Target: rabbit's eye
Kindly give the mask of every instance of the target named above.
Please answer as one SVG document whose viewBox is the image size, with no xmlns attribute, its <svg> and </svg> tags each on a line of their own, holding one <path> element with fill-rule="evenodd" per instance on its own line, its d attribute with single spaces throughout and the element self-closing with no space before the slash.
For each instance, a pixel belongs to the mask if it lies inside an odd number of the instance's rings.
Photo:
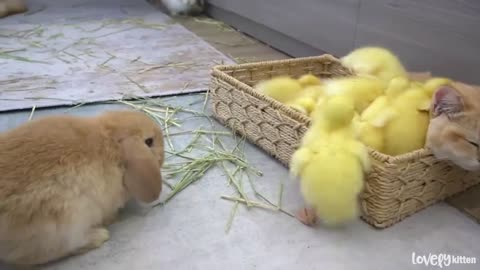
<svg viewBox="0 0 480 270">
<path fill-rule="evenodd" d="M 145 144 L 149 147 L 152 147 L 153 143 L 153 138 L 148 138 L 145 140 Z"/>
</svg>

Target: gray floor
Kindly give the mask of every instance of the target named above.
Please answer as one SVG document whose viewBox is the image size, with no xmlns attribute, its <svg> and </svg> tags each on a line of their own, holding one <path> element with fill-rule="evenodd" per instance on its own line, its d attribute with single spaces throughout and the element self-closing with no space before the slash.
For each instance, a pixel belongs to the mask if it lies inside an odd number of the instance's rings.
<svg viewBox="0 0 480 270">
<path fill-rule="evenodd" d="M 281 213 L 259 209 L 250 209 L 240 206 L 228 234 L 225 229 L 234 203 L 220 199 L 220 195 L 235 195 L 234 189 L 229 185 L 226 177 L 220 169 L 216 168 L 210 171 L 199 181 L 193 184 L 164 206 L 147 210 L 130 204 L 118 222 L 111 226 L 112 237 L 103 247 L 82 256 L 73 257 L 45 267 L 45 269 L 109 269 L 113 270 L 132 269 L 144 270 L 157 269 L 351 269 L 420 269 L 425 266 L 412 265 L 412 253 L 423 255 L 442 253 L 467 256 L 477 256 L 477 265 L 452 265 L 447 269 L 477 269 L 480 262 L 480 237 L 478 224 L 453 208 L 441 203 L 427 209 L 386 230 L 378 231 L 360 220 L 343 230 L 327 230 L 321 227 L 309 228 L 290 217 Z M 252 145 L 247 145 L 245 152 L 249 162 L 254 165 L 265 175 L 253 179 L 258 190 L 273 201 L 277 200 L 280 182 L 285 184 L 282 206 L 291 213 L 303 204 L 297 184 L 288 178 L 288 171 L 277 162 Z M 34 118 L 49 114 L 64 113 L 83 115 L 92 115 L 121 105 L 86 105 L 70 110 L 63 108 L 36 110 Z M 17 126 L 28 119 L 30 111 L 0 113 L 0 131 Z M 209 127 L 210 123 L 204 118 L 185 118 L 181 130 L 196 129 L 201 126 Z M 171 103 L 185 106 L 203 97 L 196 95 L 171 98 Z M 175 136 L 174 145 L 179 148 L 191 140 L 191 135 Z M 235 141 L 225 137 L 225 144 L 232 147 Z M 203 104 L 197 103 L 189 107 L 199 110 Z M 213 129 L 223 129 L 215 121 Z M 167 188 L 161 197 L 168 195 Z M 98 14 L 103 14 L 104 10 L 99 10 Z M 8 268 L 0 266 L 1 270 Z"/>
<path fill-rule="evenodd" d="M 222 171 L 213 168 L 200 180 L 183 191 L 164 206 L 154 208 L 148 211 L 133 204 L 128 207 L 118 222 L 111 226 L 112 238 L 101 248 L 82 256 L 70 258 L 49 266 L 44 269 L 136 269 L 140 270 L 155 269 L 365 269 L 421 269 L 419 265 L 412 265 L 412 254 L 444 253 L 467 256 L 480 256 L 480 237 L 478 224 L 451 207 L 441 203 L 427 209 L 386 230 L 379 231 L 360 221 L 343 230 L 332 231 L 320 227 L 308 228 L 289 216 L 278 212 L 240 207 L 229 232 L 225 232 L 226 225 L 233 203 L 220 199 L 220 195 L 236 195 Z M 285 183 L 283 206 L 287 211 L 293 212 L 303 204 L 296 183 L 288 178 L 287 170 L 254 146 L 246 145 L 246 154 L 248 161 L 264 173 L 263 177 L 253 178 L 259 192 L 276 202 L 280 182 Z M 65 113 L 81 115 L 92 115 L 120 105 L 87 105 L 71 110 L 61 108 L 40 110 L 35 113 L 34 117 L 58 113 Z M 3 131 L 22 123 L 28 119 L 30 111 L 0 114 L 0 126 Z M 196 129 L 201 126 L 207 128 L 210 124 L 206 118 L 190 118 L 183 121 L 182 130 Z M 202 98 L 197 96 L 183 96 L 170 99 L 172 104 L 185 105 Z M 191 135 L 174 136 L 174 146 L 179 149 L 191 139 Z M 452 265 L 447 269 L 478 269 L 478 265 Z M 234 141 L 226 137 L 225 144 L 232 146 Z M 199 110 L 203 104 L 198 104 L 191 107 Z M 215 131 L 223 128 L 214 122 Z M 162 196 L 169 194 L 167 188 Z"/>
</svg>

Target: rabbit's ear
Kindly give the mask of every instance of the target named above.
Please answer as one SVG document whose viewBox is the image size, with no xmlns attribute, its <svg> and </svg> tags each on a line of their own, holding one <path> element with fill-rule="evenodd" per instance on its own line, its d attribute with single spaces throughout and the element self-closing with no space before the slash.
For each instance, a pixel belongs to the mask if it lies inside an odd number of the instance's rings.
<svg viewBox="0 0 480 270">
<path fill-rule="evenodd" d="M 160 195 L 162 188 L 162 180 L 159 163 L 151 151 L 141 138 L 132 137 L 121 140 L 121 145 L 123 152 L 126 169 L 123 180 L 127 189 L 134 198 L 143 202 L 148 203 L 155 201 Z"/>
</svg>

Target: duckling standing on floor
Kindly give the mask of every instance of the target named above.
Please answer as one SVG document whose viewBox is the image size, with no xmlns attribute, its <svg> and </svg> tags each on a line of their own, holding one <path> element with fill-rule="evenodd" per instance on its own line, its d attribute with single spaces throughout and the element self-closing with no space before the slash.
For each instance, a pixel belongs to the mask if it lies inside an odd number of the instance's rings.
<svg viewBox="0 0 480 270">
<path fill-rule="evenodd" d="M 370 169 L 370 163 L 367 148 L 356 139 L 352 121 L 355 114 L 355 108 L 353 100 L 344 94 L 323 99 L 318 105 L 312 116 L 312 125 L 305 135 L 301 146 L 292 157 L 290 169 L 292 175 L 300 178 L 300 184 L 303 197 L 309 206 L 299 212 L 296 217 L 306 225 L 314 225 L 318 216 L 322 223 L 328 226 L 336 226 L 346 224 L 359 216 L 360 212 L 358 197 L 364 186 L 364 173 Z"/>
</svg>

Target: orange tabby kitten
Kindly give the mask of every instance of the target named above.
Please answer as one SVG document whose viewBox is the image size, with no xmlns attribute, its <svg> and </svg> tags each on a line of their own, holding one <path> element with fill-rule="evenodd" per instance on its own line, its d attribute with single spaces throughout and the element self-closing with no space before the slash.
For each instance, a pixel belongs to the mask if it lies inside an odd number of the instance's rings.
<svg viewBox="0 0 480 270">
<path fill-rule="evenodd" d="M 438 159 L 448 160 L 461 167 L 467 170 L 472 171 L 480 170 L 479 154 L 480 134 L 480 89 L 461 83 L 456 82 L 448 86 L 444 86 L 438 89 L 433 98 L 431 111 L 432 115 L 427 135 L 426 145 Z"/>
</svg>

